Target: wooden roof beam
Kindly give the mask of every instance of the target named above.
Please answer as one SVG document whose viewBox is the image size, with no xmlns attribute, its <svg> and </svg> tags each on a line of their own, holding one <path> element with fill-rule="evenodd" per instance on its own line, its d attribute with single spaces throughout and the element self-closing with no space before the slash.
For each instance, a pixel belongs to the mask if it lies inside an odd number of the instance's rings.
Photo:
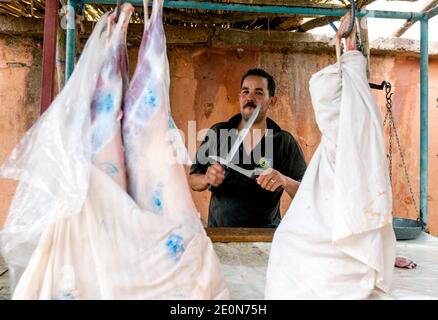
<svg viewBox="0 0 438 320">
<path fill-rule="evenodd" d="M 318 27 L 322 27 L 332 22 L 340 20 L 341 17 L 334 16 L 334 17 L 325 16 L 323 17 L 318 17 L 308 21 L 299 26 L 298 26 L 293 29 L 288 30 L 290 31 L 295 30 L 299 32 L 306 32 L 313 29 Z M 358 1 L 357 2 L 357 7 L 356 7 L 358 10 L 375 1 L 376 0 L 360 0 Z M 350 5 L 345 6 L 350 8 Z"/>
<path fill-rule="evenodd" d="M 407 20 L 403 25 L 403 26 L 398 29 L 393 35 L 393 37 L 399 37 L 403 35 L 409 28 L 417 22 L 417 20 Z M 426 5 L 421 11 L 421 12 L 425 12 L 433 8 L 438 4 L 438 0 L 430 0 Z"/>
</svg>

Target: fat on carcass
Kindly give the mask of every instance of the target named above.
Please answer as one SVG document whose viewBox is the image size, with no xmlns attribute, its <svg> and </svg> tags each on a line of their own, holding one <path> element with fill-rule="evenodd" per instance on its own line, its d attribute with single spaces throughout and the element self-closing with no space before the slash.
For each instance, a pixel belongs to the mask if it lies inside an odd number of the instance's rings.
<svg viewBox="0 0 438 320">
<path fill-rule="evenodd" d="M 170 114 L 169 91 L 170 80 L 166 46 L 166 40 L 162 22 L 163 0 L 154 0 L 150 21 L 148 18 L 148 1 L 144 0 L 145 28 L 139 52 L 137 66 L 124 99 L 123 138 L 128 177 L 128 192 L 141 209 L 153 213 L 159 222 L 154 227 L 166 240 L 167 249 L 175 256 L 175 272 L 169 281 L 180 282 L 186 289 L 180 291 L 175 297 L 208 299 L 217 298 L 228 298 L 228 293 L 218 260 L 211 243 L 205 232 L 191 195 L 183 165 L 187 159 L 185 148 Z M 183 270 L 190 265 L 191 273 Z M 168 260 L 159 262 L 168 265 Z M 179 260 L 185 260 L 186 265 Z"/>
<path fill-rule="evenodd" d="M 176 221 L 188 222 L 194 227 L 198 226 L 198 216 L 193 214 L 196 210 L 190 194 L 183 167 L 180 163 L 185 163 L 186 157 L 185 147 L 172 118 L 170 113 L 169 90 L 170 81 L 168 60 L 166 50 L 166 41 L 162 21 L 162 1 L 154 2 L 153 10 L 150 20 L 147 19 L 148 13 L 147 1 L 145 1 L 145 29 L 139 51 L 137 66 L 130 83 L 124 102 L 123 136 L 129 181 L 128 192 L 141 208 L 171 217 Z"/>
<path fill-rule="evenodd" d="M 115 24 L 116 15 L 111 15 L 108 19 L 108 26 L 107 31 L 109 40 L 108 47 L 108 54 L 98 78 L 96 89 L 91 106 L 92 140 L 92 151 L 93 157 L 92 162 L 99 168 L 111 177 L 125 190 L 127 189 L 127 184 L 125 162 L 121 135 L 122 101 L 128 85 L 128 64 L 126 42 L 123 33 L 126 33 L 127 24 L 121 27 L 113 27 L 110 25 Z"/>
</svg>

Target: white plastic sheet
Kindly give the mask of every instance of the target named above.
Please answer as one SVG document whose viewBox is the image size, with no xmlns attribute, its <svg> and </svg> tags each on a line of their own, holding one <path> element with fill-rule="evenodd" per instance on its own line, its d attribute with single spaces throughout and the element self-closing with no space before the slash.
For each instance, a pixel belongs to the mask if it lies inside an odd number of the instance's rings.
<svg viewBox="0 0 438 320">
<path fill-rule="evenodd" d="M 341 58 L 341 69 L 338 64 L 328 66 L 311 77 L 310 91 L 318 125 L 322 133 L 321 143 L 312 158 L 298 191 L 274 236 L 268 266 L 265 296 L 269 299 L 358 299 L 368 297 L 375 287 L 385 291 L 389 290 L 394 266 L 395 252 L 395 238 L 392 227 L 392 196 L 386 161 L 386 154 L 381 117 L 377 106 L 371 94 L 366 76 L 366 60 L 359 51 L 348 51 Z"/>
</svg>

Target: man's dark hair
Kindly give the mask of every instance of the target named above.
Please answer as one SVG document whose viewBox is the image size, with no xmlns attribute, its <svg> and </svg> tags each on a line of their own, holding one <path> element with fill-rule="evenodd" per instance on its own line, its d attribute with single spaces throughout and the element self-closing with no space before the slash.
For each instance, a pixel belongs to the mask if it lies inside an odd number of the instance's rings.
<svg viewBox="0 0 438 320">
<path fill-rule="evenodd" d="M 270 98 L 271 97 L 275 95 L 275 91 L 276 87 L 274 79 L 271 75 L 262 69 L 256 68 L 247 71 L 245 75 L 242 77 L 241 82 L 241 87 L 246 77 L 251 76 L 259 76 L 267 79 L 268 83 L 268 89 Z"/>
</svg>

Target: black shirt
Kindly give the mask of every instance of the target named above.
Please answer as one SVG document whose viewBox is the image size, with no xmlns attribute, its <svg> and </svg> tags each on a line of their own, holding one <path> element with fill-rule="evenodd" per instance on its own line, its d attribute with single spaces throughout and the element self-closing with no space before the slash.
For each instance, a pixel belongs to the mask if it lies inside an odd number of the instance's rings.
<svg viewBox="0 0 438 320">
<path fill-rule="evenodd" d="M 212 194 L 209 208 L 208 227 L 277 227 L 281 219 L 279 207 L 283 189 L 273 192 L 262 189 L 255 180 L 228 168 L 224 181 L 217 187 L 211 187 Z M 267 159 L 271 167 L 294 180 L 301 181 L 306 169 L 306 165 L 301 148 L 291 134 L 283 130 L 271 119 L 267 117 L 268 134 L 263 138 L 248 156 L 242 144 L 232 162 L 245 169 L 252 169 L 257 168 L 261 157 Z M 241 114 L 237 114 L 228 121 L 215 124 L 205 138 L 197 152 L 194 162 L 191 167 L 190 174 L 205 174 L 209 165 L 215 161 L 208 159 L 208 155 L 226 155 L 231 147 L 232 137 L 237 135 L 237 128 L 242 118 Z M 220 142 L 225 140 L 221 137 L 220 132 L 231 132 L 227 145 Z"/>
</svg>

